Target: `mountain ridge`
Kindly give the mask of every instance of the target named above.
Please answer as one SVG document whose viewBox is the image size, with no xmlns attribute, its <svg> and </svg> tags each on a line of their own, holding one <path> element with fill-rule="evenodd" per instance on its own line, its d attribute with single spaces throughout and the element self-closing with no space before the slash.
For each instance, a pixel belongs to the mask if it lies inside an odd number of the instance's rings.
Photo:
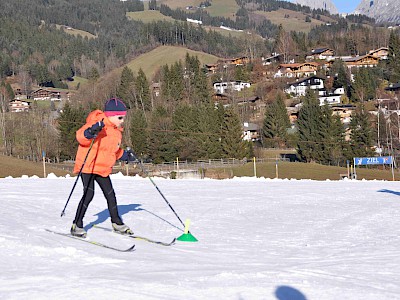
<svg viewBox="0 0 400 300">
<path fill-rule="evenodd" d="M 363 14 L 375 19 L 378 23 L 385 22 L 391 22 L 396 23 L 400 22 L 400 7 L 398 4 L 398 0 L 362 0 L 360 4 L 359 4 L 354 12 L 356 14 Z"/>
<path fill-rule="evenodd" d="M 299 4 L 304 6 L 308 6 L 314 9 L 323 9 L 328 11 L 332 14 L 338 14 L 338 10 L 334 3 L 330 0 L 294 0 L 293 3 Z"/>
</svg>

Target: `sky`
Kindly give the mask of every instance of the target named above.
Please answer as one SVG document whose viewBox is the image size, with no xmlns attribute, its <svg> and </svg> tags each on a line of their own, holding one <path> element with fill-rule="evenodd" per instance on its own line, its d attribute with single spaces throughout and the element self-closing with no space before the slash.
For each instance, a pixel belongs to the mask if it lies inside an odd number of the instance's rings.
<svg viewBox="0 0 400 300">
<path fill-rule="evenodd" d="M 87 240 L 101 242 L 121 249 L 136 245 L 134 252 L 119 252 L 48 232 L 45 228 L 68 234 L 83 188 L 79 181 L 63 217 L 59 217 L 75 181 L 74 177 L 58 178 L 51 174 L 47 178 L 29 177 L 0 179 L 0 255 L 0 299 L 5 300 L 80 299 L 203 300 L 213 299 L 234 300 L 335 300 L 340 299 L 363 300 L 387 300 L 400 299 L 400 238 L 400 182 L 355 180 L 321 181 L 259 178 L 247 177 L 223 180 L 201 179 L 168 179 L 153 177 L 154 182 L 183 221 L 191 219 L 190 232 L 199 242 L 178 242 L 168 247 L 130 238 L 112 233 L 105 199 L 98 187 L 84 219 L 84 225 L 88 230 Z M 117 196 L 119 210 L 124 222 L 131 227 L 135 234 L 167 242 L 183 234 L 182 225 L 148 178 L 132 177 L 116 174 L 111 177 Z M 89 228 L 88 224 L 97 224 L 98 228 Z"/>
<path fill-rule="evenodd" d="M 355 10 L 359 3 L 361 3 L 361 0 L 331 0 L 335 5 L 340 13 L 351 13 Z M 289 0 L 292 2 L 294 2 L 294 0 Z"/>
<path fill-rule="evenodd" d="M 358 5 L 361 1 L 359 0 L 332 0 L 335 5 L 340 13 L 349 13 L 353 12 Z"/>
</svg>

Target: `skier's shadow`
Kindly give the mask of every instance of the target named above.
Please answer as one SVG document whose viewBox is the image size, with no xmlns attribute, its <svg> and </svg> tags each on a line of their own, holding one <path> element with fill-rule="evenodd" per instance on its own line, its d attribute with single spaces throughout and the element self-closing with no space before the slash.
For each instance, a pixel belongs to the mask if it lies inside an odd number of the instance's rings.
<svg viewBox="0 0 400 300">
<path fill-rule="evenodd" d="M 384 189 L 382 189 L 377 192 L 388 193 L 393 194 L 399 196 L 400 196 L 400 192 L 390 190 Z"/>
<path fill-rule="evenodd" d="M 304 294 L 302 293 L 298 290 L 292 287 L 288 286 L 280 286 L 276 288 L 275 295 L 279 300 L 307 300 Z"/>
<path fill-rule="evenodd" d="M 95 225 L 96 225 L 100 224 L 106 221 L 110 217 L 108 209 L 106 209 L 94 215 L 95 216 L 97 216 L 97 219 L 91 222 L 85 226 L 85 230 L 88 230 Z M 134 212 L 141 211 L 144 209 L 140 208 L 141 204 L 130 204 L 128 205 L 118 205 L 118 211 L 120 215 L 121 216 L 128 213 L 133 211 Z"/>
<path fill-rule="evenodd" d="M 154 213 L 144 208 L 140 208 L 141 204 L 131 204 L 127 205 L 118 205 L 118 211 L 121 217 L 125 214 L 126 214 L 133 211 L 134 212 L 143 211 L 148 213 L 167 223 L 172 226 L 182 231 L 184 230 L 180 229 L 180 228 L 168 221 Z M 84 227 L 86 231 L 90 230 L 94 225 L 98 225 L 106 221 L 110 217 L 108 209 L 104 209 L 104 210 L 94 215 L 95 216 L 97 216 L 97 219 L 91 222 Z"/>
</svg>

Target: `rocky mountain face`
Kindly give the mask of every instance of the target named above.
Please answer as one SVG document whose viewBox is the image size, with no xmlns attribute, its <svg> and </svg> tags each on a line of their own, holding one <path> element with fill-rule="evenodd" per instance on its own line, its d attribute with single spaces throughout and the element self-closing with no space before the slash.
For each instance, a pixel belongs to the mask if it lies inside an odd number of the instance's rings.
<svg viewBox="0 0 400 300">
<path fill-rule="evenodd" d="M 400 23 L 400 0 L 362 0 L 360 4 L 357 7 L 354 13 L 359 14 L 363 14 L 373 18 L 378 22 L 389 22 Z"/>
<path fill-rule="evenodd" d="M 328 11 L 332 14 L 337 14 L 338 12 L 337 8 L 331 0 L 296 0 L 292 2 L 305 6 L 308 6 L 314 9 L 324 9 Z M 398 0 L 393 0 L 396 1 Z"/>
</svg>

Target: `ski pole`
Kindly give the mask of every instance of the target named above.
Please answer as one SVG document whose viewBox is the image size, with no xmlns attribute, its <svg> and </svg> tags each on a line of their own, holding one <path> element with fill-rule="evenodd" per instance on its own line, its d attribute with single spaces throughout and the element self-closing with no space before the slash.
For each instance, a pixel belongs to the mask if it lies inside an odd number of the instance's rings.
<svg viewBox="0 0 400 300">
<path fill-rule="evenodd" d="M 95 139 L 96 138 L 93 138 L 90 145 L 89 149 L 86 155 L 82 165 L 79 172 L 72 189 L 70 193 L 67 201 L 64 207 L 64 208 L 61 213 L 61 217 L 63 217 L 65 215 L 65 211 L 68 204 L 75 188 L 79 178 L 81 176 L 83 168 L 84 168 L 86 161 L 94 143 Z"/>
<path fill-rule="evenodd" d="M 183 222 L 164 195 L 156 184 L 152 179 L 148 172 L 144 167 L 144 166 L 140 160 L 139 159 L 139 164 L 142 170 L 145 174 L 150 180 L 153 185 L 157 190 L 167 204 L 173 212 L 185 229 L 185 225 Z M 137 157 L 132 151 L 129 147 L 126 147 L 127 151 L 130 151 L 133 156 Z"/>
</svg>

